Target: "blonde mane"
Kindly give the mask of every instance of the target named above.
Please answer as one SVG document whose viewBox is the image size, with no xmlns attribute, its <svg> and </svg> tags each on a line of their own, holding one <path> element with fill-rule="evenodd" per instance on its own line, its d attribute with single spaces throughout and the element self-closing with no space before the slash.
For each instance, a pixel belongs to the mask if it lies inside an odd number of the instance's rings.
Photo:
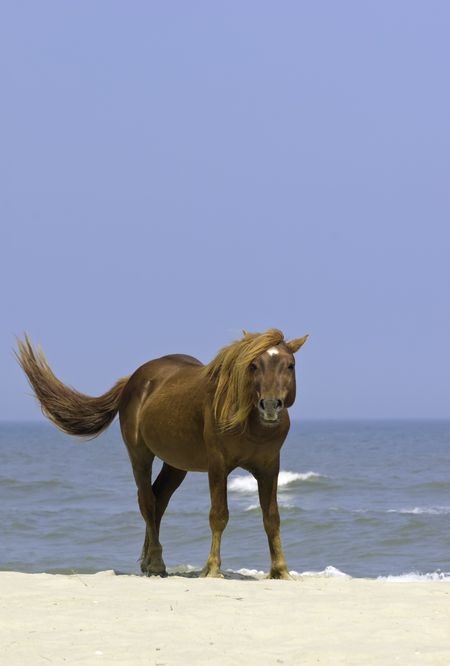
<svg viewBox="0 0 450 666">
<path fill-rule="evenodd" d="M 249 367 L 255 359 L 270 348 L 284 342 L 283 333 L 277 329 L 270 329 L 263 333 L 252 333 L 244 332 L 244 337 L 223 348 L 211 362 L 205 366 L 204 371 L 208 378 L 216 384 L 213 402 L 213 409 L 218 427 L 221 431 L 226 431 L 241 427 L 245 430 L 245 423 L 253 407 Z"/>
</svg>

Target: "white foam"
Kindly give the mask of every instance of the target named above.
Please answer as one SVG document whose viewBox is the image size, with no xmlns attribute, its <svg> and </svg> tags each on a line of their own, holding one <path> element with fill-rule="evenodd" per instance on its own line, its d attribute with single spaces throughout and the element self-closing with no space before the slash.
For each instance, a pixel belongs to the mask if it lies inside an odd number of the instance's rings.
<svg viewBox="0 0 450 666">
<path fill-rule="evenodd" d="M 346 578 L 350 578 L 350 576 L 344 572 L 330 565 L 325 568 L 324 570 L 320 571 L 305 571 L 300 574 L 296 572 L 289 572 L 294 575 L 306 576 L 335 577 Z"/>
<path fill-rule="evenodd" d="M 296 481 L 305 481 L 309 480 L 313 478 L 318 478 L 324 476 L 314 472 L 310 471 L 303 473 L 297 473 L 289 471 L 280 471 L 278 479 L 278 487 L 286 486 Z"/>
<path fill-rule="evenodd" d="M 263 571 L 254 569 L 252 569 L 242 568 L 238 570 L 228 569 L 225 571 L 232 573 L 237 573 L 246 576 L 257 576 L 262 577 L 268 574 Z"/>
<path fill-rule="evenodd" d="M 190 564 L 186 564 L 184 565 L 180 565 L 173 567 L 167 567 L 168 572 L 173 574 L 177 574 L 190 573 L 199 571 L 199 568 Z"/>
<path fill-rule="evenodd" d="M 450 572 L 443 572 L 437 571 L 435 572 L 422 574 L 418 572 L 411 572 L 398 575 L 379 576 L 377 580 L 400 583 L 421 582 L 450 582 Z"/>
<path fill-rule="evenodd" d="M 253 476 L 249 475 L 243 476 L 237 476 L 233 478 L 228 481 L 228 490 L 237 492 L 246 493 L 250 493 L 257 492 L 257 481 Z"/>
<path fill-rule="evenodd" d="M 443 515 L 450 514 L 450 506 L 435 506 L 433 507 L 419 507 L 398 509 L 392 509 L 388 510 L 388 514 L 389 513 L 410 514 L 415 515 L 419 515 L 423 514 L 428 515 Z"/>
<path fill-rule="evenodd" d="M 230 573 L 237 573 L 242 575 L 240 576 L 256 576 L 259 578 L 264 578 L 269 575 L 267 571 L 262 571 L 258 569 L 247 569 L 243 568 L 236 571 L 233 569 L 226 569 Z M 300 576 L 303 574 L 299 574 L 298 571 L 290 571 L 290 576 Z"/>
<path fill-rule="evenodd" d="M 450 572 L 443 572 L 439 570 L 431 573 L 410 572 L 398 575 L 377 576 L 376 580 L 391 583 L 441 582 L 450 583 Z M 351 579 L 352 577 L 334 566 L 330 565 L 321 570 L 314 571 L 314 570 L 299 572 L 295 570 L 288 571 L 293 578 L 302 577 L 313 577 L 332 578 Z M 236 570 L 229 568 L 225 572 L 232 574 L 238 574 L 244 576 L 263 578 L 268 576 L 268 572 L 256 569 L 242 568 Z M 169 567 L 168 571 L 173 574 L 190 574 L 196 577 L 200 574 L 201 569 L 188 564 L 175 567 Z"/>
<path fill-rule="evenodd" d="M 252 475 L 247 474 L 245 475 L 238 476 L 231 478 L 228 482 L 228 490 L 233 492 L 248 493 L 253 493 L 257 492 L 257 481 Z M 278 488 L 283 488 L 296 481 L 306 481 L 313 478 L 317 478 L 323 476 L 315 472 L 311 471 L 304 473 L 298 473 L 290 471 L 280 471 L 278 478 Z"/>
</svg>

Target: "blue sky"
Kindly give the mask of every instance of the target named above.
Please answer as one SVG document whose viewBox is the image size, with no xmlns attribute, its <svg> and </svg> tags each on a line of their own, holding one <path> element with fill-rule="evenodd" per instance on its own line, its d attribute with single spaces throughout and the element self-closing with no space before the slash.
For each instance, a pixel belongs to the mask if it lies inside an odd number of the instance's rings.
<svg viewBox="0 0 450 666">
<path fill-rule="evenodd" d="M 42 347 L 59 378 L 87 393 L 98 394 L 145 361 L 165 353 L 185 352 L 206 361 L 245 329 L 282 328 L 288 337 L 311 336 L 298 355 L 299 391 L 293 417 L 449 417 L 450 267 L 450 89 L 448 85 L 450 5 L 445 1 L 348 2 L 116 2 L 101 0 L 94 2 L 4 2 L 0 10 L 0 49 L 2 76 L 0 189 L 2 324 L 0 328 L 0 419 L 40 419 L 40 413 L 13 358 L 14 336 L 26 331 Z"/>
</svg>

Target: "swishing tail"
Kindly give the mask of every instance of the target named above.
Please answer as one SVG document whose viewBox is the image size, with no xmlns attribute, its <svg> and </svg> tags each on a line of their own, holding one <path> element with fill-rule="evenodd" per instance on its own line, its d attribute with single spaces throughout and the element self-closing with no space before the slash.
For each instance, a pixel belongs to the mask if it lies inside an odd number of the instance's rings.
<svg viewBox="0 0 450 666">
<path fill-rule="evenodd" d="M 63 384 L 52 372 L 42 351 L 33 348 L 27 335 L 24 342 L 18 340 L 18 349 L 17 358 L 29 381 L 45 415 L 60 429 L 68 434 L 94 438 L 109 426 L 117 414 L 120 398 L 128 378 L 122 378 L 106 393 L 98 397 L 91 397 L 83 394 Z"/>
</svg>

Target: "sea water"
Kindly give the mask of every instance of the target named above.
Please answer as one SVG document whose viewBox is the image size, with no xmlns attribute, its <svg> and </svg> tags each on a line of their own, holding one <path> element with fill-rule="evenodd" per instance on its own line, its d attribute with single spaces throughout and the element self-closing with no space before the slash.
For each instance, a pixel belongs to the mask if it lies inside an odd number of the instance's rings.
<svg viewBox="0 0 450 666">
<path fill-rule="evenodd" d="M 345 574 L 357 577 L 385 577 L 391 580 L 450 580 L 450 421 L 306 421 L 294 422 L 282 450 L 278 492 L 285 555 L 290 569 L 300 573 Z M 135 486 L 128 457 L 116 423 L 96 440 L 85 442 L 64 435 L 48 423 L 4 423 L 0 423 L 0 569 L 27 572 L 94 572 L 107 569 L 128 573 L 139 573 L 139 558 L 144 535 L 144 525 L 137 506 Z M 161 536 L 166 564 L 171 572 L 202 568 L 209 552 L 210 538 L 208 515 L 210 505 L 207 474 L 190 473 L 174 495 L 162 522 Z M 222 568 L 235 571 L 268 571 L 269 557 L 255 480 L 243 470 L 235 470 L 228 479 L 230 519 L 222 541 Z"/>
</svg>

